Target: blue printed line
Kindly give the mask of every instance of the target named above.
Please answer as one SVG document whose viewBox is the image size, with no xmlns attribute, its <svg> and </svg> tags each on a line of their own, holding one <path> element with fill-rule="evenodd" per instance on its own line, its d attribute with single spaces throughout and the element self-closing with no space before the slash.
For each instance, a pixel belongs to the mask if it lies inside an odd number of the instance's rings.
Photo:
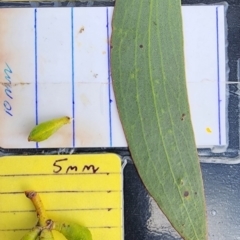
<svg viewBox="0 0 240 240">
<path fill-rule="evenodd" d="M 218 92 L 218 123 L 219 139 L 219 145 L 221 145 L 221 110 L 220 103 L 221 105 L 220 92 L 220 74 L 219 57 L 220 59 L 219 54 L 219 29 L 218 12 L 218 7 L 216 7 L 216 28 L 217 44 L 217 76 Z"/>
<path fill-rule="evenodd" d="M 38 72 L 37 51 L 37 9 L 35 9 L 34 12 L 34 26 L 35 42 L 35 116 L 36 120 L 35 121 L 36 125 L 38 125 L 38 74 L 37 76 Z M 39 146 L 37 142 L 36 144 L 36 148 L 39 148 Z"/>
<path fill-rule="evenodd" d="M 71 8 L 71 42 L 72 52 L 71 50 L 72 58 L 72 119 L 73 117 L 72 124 L 72 134 L 73 132 L 72 139 L 72 146 L 75 147 L 75 95 L 74 82 L 75 78 L 74 73 L 74 21 L 74 17 L 73 8 Z"/>
<path fill-rule="evenodd" d="M 110 57 L 110 46 L 109 39 L 110 41 L 109 26 L 109 18 L 108 7 L 106 10 L 106 17 L 107 25 L 106 23 L 107 33 L 107 48 L 108 56 L 107 54 L 108 60 L 108 88 L 109 106 L 109 133 L 110 147 L 112 147 L 112 111 L 111 106 L 112 108 L 111 90 L 111 74 Z"/>
</svg>

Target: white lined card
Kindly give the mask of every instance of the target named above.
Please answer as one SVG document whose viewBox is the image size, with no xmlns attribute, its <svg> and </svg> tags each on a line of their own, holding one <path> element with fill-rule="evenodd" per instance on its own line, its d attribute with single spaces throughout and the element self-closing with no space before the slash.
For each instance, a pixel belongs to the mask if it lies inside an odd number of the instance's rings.
<svg viewBox="0 0 240 240">
<path fill-rule="evenodd" d="M 1 81 L 0 90 L 0 119 L 1 123 L 0 136 L 0 146 L 4 148 L 24 148 L 87 147 L 123 147 L 127 145 L 118 115 L 111 83 L 110 72 L 110 50 L 109 41 L 111 34 L 112 7 L 99 7 L 97 8 L 17 8 L 0 9 L 0 77 Z M 184 6 L 183 11 L 187 83 L 194 129 L 198 147 L 206 147 L 226 145 L 226 89 L 225 85 L 226 71 L 225 40 L 225 30 L 224 26 L 225 18 L 223 6 Z M 65 115 L 75 118 L 71 124 L 65 126 L 54 135 L 46 141 L 38 144 L 27 141 L 27 137 L 34 124 Z"/>
</svg>

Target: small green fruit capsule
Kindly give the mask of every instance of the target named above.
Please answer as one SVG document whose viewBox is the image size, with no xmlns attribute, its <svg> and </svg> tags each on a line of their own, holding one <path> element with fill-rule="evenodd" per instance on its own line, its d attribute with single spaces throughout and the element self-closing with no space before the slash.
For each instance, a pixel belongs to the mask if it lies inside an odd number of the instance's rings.
<svg viewBox="0 0 240 240">
<path fill-rule="evenodd" d="M 23 236 L 21 239 L 22 240 L 34 240 L 38 239 L 39 234 L 40 236 L 41 229 L 37 227 L 34 228 Z"/>
<path fill-rule="evenodd" d="M 75 223 L 71 223 L 55 222 L 53 226 L 53 230 L 56 230 L 63 234 L 68 240 L 92 240 L 92 235 L 89 229 L 83 226 L 79 225 Z"/>
<path fill-rule="evenodd" d="M 43 229 L 42 231 L 39 239 L 42 240 L 54 240 L 54 238 L 51 230 L 47 229 Z"/>
<path fill-rule="evenodd" d="M 43 141 L 47 139 L 52 135 L 60 128 L 64 125 L 70 123 L 71 121 L 71 119 L 69 117 L 65 116 L 66 117 L 63 117 L 55 119 L 41 123 L 33 128 L 29 135 L 28 140 L 29 141 L 39 142 Z"/>
</svg>

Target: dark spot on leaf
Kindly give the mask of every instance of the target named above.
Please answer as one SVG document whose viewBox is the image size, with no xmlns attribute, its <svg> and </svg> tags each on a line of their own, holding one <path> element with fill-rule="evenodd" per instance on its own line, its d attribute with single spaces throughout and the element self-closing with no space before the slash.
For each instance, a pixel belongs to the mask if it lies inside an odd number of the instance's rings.
<svg viewBox="0 0 240 240">
<path fill-rule="evenodd" d="M 195 192 L 195 195 L 197 195 L 197 192 Z"/>
<path fill-rule="evenodd" d="M 141 45 L 139 45 L 140 48 L 144 48 L 143 47 L 142 43 Z"/>
<path fill-rule="evenodd" d="M 110 49 L 113 49 L 113 47 L 114 46 L 110 45 Z"/>
<path fill-rule="evenodd" d="M 153 24 L 156 25 L 158 24 L 154 21 Z"/>
<path fill-rule="evenodd" d="M 181 117 L 181 121 L 183 121 L 186 115 L 186 114 L 183 113 Z"/>
<path fill-rule="evenodd" d="M 187 191 L 184 192 L 184 197 L 188 197 L 189 196 L 189 192 Z"/>
</svg>

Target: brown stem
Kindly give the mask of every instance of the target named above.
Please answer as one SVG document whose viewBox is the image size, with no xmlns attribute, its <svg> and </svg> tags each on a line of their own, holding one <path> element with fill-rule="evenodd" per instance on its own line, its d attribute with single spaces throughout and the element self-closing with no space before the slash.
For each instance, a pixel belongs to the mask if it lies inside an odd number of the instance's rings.
<svg viewBox="0 0 240 240">
<path fill-rule="evenodd" d="M 46 227 L 47 222 L 48 218 L 44 207 L 39 195 L 34 191 L 25 191 L 25 193 L 26 197 L 30 199 L 32 202 L 36 210 L 38 218 L 39 218 L 39 223 L 40 227 Z"/>
</svg>

